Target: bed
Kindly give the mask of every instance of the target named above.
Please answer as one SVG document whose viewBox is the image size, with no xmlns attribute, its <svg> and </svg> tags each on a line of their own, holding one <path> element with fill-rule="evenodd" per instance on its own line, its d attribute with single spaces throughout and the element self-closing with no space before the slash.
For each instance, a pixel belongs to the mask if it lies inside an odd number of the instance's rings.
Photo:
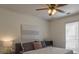
<svg viewBox="0 0 79 59">
<path fill-rule="evenodd" d="M 34 50 L 22 53 L 25 54 L 73 54 L 73 51 L 72 50 L 68 50 L 63 48 L 59 48 L 50 46 L 51 47 L 47 47 L 40 49 Z"/>
</svg>

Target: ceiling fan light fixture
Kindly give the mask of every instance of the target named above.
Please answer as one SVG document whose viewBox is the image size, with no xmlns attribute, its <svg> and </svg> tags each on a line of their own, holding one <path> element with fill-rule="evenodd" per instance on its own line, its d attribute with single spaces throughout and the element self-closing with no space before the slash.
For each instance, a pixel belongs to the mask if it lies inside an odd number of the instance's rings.
<svg viewBox="0 0 79 59">
<path fill-rule="evenodd" d="M 56 9 L 53 9 L 52 14 L 53 16 L 56 12 Z"/>
<path fill-rule="evenodd" d="M 48 11 L 49 16 L 50 15 L 52 14 L 52 10 L 50 8 Z"/>
<path fill-rule="evenodd" d="M 49 16 L 54 15 L 56 13 L 56 9 L 51 10 L 53 9 L 49 9 L 48 12 Z"/>
</svg>

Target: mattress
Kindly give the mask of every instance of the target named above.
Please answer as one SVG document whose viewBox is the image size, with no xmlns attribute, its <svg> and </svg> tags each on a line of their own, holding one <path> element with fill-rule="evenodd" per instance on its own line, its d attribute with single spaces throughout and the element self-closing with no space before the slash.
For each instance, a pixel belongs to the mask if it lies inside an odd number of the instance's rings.
<svg viewBox="0 0 79 59">
<path fill-rule="evenodd" d="M 72 50 L 68 50 L 63 48 L 53 47 L 45 47 L 47 48 L 37 49 L 39 50 L 34 50 L 22 53 L 25 54 L 73 54 L 73 51 Z"/>
</svg>

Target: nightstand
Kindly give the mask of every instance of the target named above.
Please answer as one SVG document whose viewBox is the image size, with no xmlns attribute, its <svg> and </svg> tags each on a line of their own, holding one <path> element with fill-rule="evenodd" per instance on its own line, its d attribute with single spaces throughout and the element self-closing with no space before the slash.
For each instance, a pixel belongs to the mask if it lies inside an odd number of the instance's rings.
<svg viewBox="0 0 79 59">
<path fill-rule="evenodd" d="M 5 49 L 0 49 L 0 54 L 14 54 L 14 50 L 13 50 L 6 48 L 8 49 L 3 48 Z"/>
</svg>

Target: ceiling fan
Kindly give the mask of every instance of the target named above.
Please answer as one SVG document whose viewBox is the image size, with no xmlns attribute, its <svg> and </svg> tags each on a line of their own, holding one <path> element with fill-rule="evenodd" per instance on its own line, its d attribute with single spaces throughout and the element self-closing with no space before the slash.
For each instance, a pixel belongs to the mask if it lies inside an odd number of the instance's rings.
<svg viewBox="0 0 79 59">
<path fill-rule="evenodd" d="M 48 12 L 49 16 L 54 15 L 57 11 L 63 13 L 69 14 L 71 13 L 66 13 L 66 12 L 58 8 L 66 5 L 68 4 L 45 4 L 49 7 L 48 8 L 44 8 L 36 9 L 37 11 L 44 10 L 48 10 Z"/>
</svg>

